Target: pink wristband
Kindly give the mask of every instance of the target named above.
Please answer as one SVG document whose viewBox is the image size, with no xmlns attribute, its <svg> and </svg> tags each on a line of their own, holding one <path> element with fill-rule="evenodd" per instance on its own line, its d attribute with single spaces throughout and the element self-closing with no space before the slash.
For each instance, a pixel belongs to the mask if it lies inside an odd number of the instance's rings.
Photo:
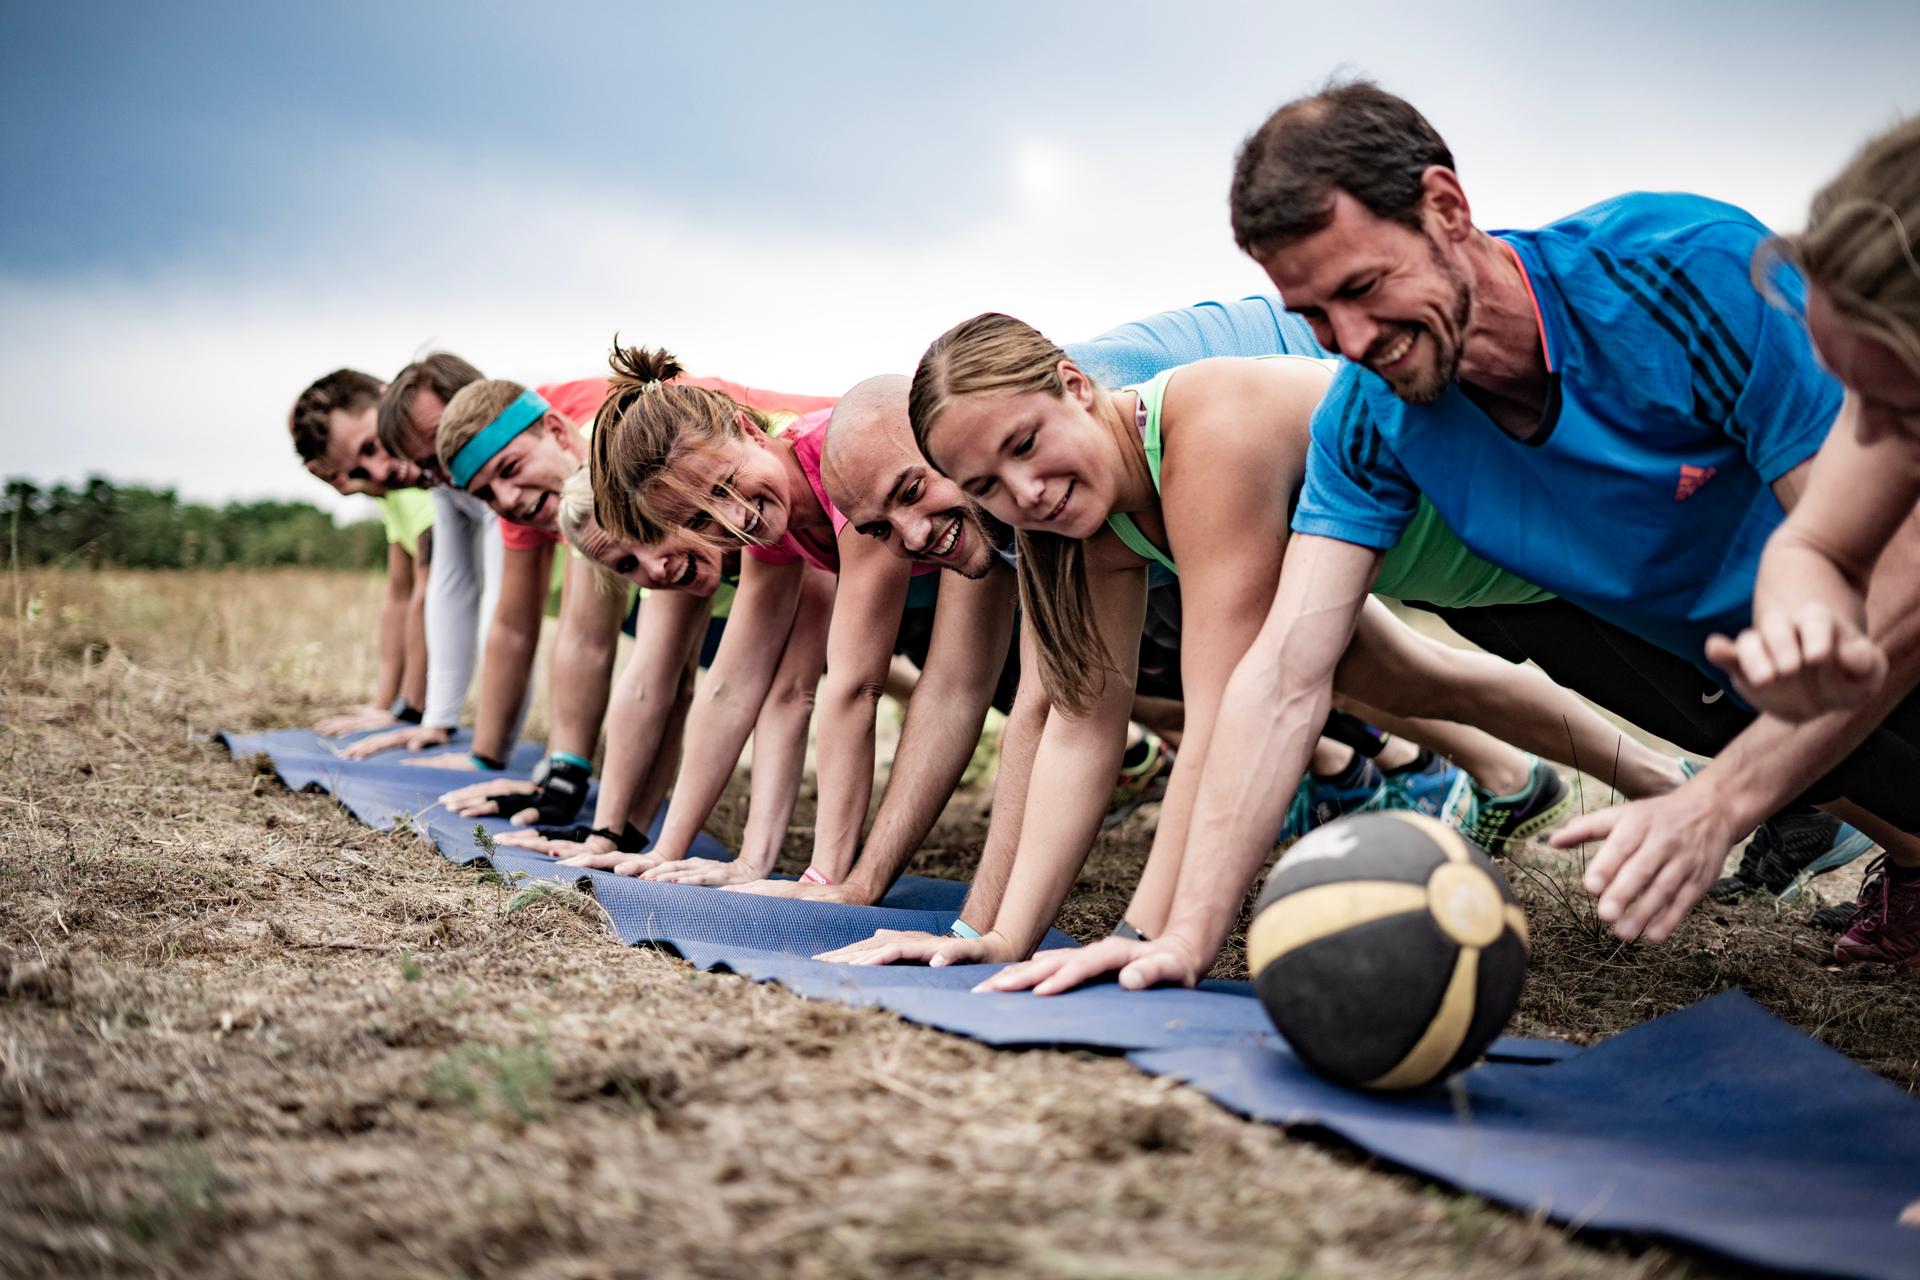
<svg viewBox="0 0 1920 1280">
<path fill-rule="evenodd" d="M 823 885 L 832 885 L 832 881 L 822 873 L 810 865 L 799 877 L 800 882 Z"/>
</svg>

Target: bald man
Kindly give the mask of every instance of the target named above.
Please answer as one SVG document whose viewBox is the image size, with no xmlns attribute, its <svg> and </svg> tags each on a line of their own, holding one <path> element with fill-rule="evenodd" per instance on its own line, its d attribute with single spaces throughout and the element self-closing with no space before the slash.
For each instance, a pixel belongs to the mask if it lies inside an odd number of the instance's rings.
<svg viewBox="0 0 1920 1280">
<path fill-rule="evenodd" d="M 906 416 L 908 378 L 890 375 L 862 381 L 839 400 L 828 425 L 821 472 L 831 500 L 848 519 L 839 533 L 844 546 L 849 532 L 888 544 L 886 552 L 941 569 L 933 606 L 884 617 L 884 602 L 875 600 L 876 617 L 841 630 L 859 644 L 836 673 L 830 658 L 829 684 L 877 692 L 884 679 L 899 628 L 928 628 L 924 661 L 877 814 L 862 848 L 821 848 L 818 839 L 827 831 L 843 832 L 836 843 L 857 842 L 863 813 L 817 823 L 813 864 L 853 868 L 835 884 L 763 881 L 741 886 L 744 890 L 825 901 L 871 905 L 885 895 L 932 828 L 972 756 L 990 704 L 1009 709 L 1016 671 L 1009 660 L 1017 596 L 1015 579 L 977 511 L 919 457 Z M 842 590 L 835 603 L 835 629 L 841 629 L 841 610 L 863 608 L 867 594 L 845 590 L 851 556 L 842 554 Z M 990 923 L 999 901 L 997 893 L 977 911 L 982 929 Z M 895 525 L 885 514 L 894 507 L 906 512 Z M 1010 720 L 1006 745 L 1018 736 Z M 835 695 L 823 685 L 823 701 Z"/>
</svg>

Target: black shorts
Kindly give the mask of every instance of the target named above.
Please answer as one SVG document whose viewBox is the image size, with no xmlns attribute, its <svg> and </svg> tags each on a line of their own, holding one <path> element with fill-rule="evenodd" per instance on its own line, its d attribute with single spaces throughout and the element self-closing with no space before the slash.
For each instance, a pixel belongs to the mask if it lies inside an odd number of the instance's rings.
<svg viewBox="0 0 1920 1280">
<path fill-rule="evenodd" d="M 1532 661 L 1557 682 L 1637 726 L 1698 755 L 1713 756 L 1754 720 L 1754 713 L 1731 697 L 1694 664 L 1558 598 L 1536 604 L 1449 608 L 1407 602 L 1444 618 L 1459 634 L 1489 652 L 1515 662 Z M 1874 733 L 1799 797 L 1798 803 L 1813 804 L 1846 798 L 1905 831 L 1920 830 L 1920 694 L 1901 702 Z M 1605 779 L 1605 764 L 1582 764 L 1586 771 Z"/>
</svg>

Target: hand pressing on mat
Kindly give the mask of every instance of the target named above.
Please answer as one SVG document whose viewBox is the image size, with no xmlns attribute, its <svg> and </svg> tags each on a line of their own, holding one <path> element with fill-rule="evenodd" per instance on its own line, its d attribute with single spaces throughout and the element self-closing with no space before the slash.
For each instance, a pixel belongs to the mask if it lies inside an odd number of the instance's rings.
<svg viewBox="0 0 1920 1280">
<path fill-rule="evenodd" d="M 407 751 L 421 751 L 430 747 L 443 745 L 450 740 L 451 731 L 445 728 L 429 728 L 408 725 L 368 736 L 344 748 L 340 753 L 342 758 L 353 760 L 365 759 L 391 749 L 404 747 Z"/>
<path fill-rule="evenodd" d="M 918 931 L 881 929 L 871 937 L 838 949 L 817 954 L 812 958 L 825 962 L 855 965 L 924 964 L 937 968 L 957 964 L 1000 963 L 1017 957 L 1017 952 L 1007 940 L 992 931 L 978 938 L 962 938 L 947 934 L 935 934 Z"/>
<path fill-rule="evenodd" d="M 1675 792 L 1594 812 L 1569 821 L 1549 838 L 1553 847 L 1566 849 L 1595 839 L 1603 842 L 1584 872 L 1583 888 L 1599 900 L 1597 914 L 1622 940 L 1666 941 L 1720 873 L 1737 835 L 1722 806 L 1715 801 L 1712 766 Z"/>
<path fill-rule="evenodd" d="M 619 875 L 630 876 L 639 876 L 666 861 L 654 853 L 622 853 L 618 851 L 583 853 L 561 859 L 563 865 L 607 870 Z"/>
<path fill-rule="evenodd" d="M 439 804 L 460 817 L 501 816 L 503 803 L 512 811 L 510 821 L 519 826 L 531 825 L 540 818 L 539 808 L 530 806 L 523 807 L 505 799 L 509 797 L 538 797 L 541 787 L 530 780 L 497 778 L 454 789 L 438 797 Z"/>
<path fill-rule="evenodd" d="M 529 850 L 562 859 L 591 854 L 604 854 L 617 852 L 614 841 L 607 836 L 591 835 L 582 840 L 557 838 L 535 831 L 522 830 L 502 833 L 493 838 L 496 844 Z"/>
<path fill-rule="evenodd" d="M 1040 996 L 1059 994 L 1109 973 L 1119 972 L 1120 986 L 1132 990 L 1169 984 L 1192 987 L 1205 975 L 1208 965 L 1198 963 L 1193 949 L 1174 936 L 1149 941 L 1111 936 L 1085 947 L 1048 950 L 990 977 L 973 989 L 982 992 L 1005 992 L 1029 990 Z"/>
<path fill-rule="evenodd" d="M 481 767 L 468 753 L 457 751 L 449 751 L 402 761 L 403 765 L 471 771 L 479 771 Z"/>
<path fill-rule="evenodd" d="M 313 727 L 315 732 L 323 736 L 334 736 L 393 726 L 400 723 L 389 708 L 369 704 L 364 704 L 324 718 L 316 722 Z"/>
<path fill-rule="evenodd" d="M 689 858 L 662 863 L 645 872 L 644 878 L 656 881 L 705 886 L 731 886 L 765 879 L 768 869 L 755 866 L 741 857 L 726 862 L 707 858 Z"/>
<path fill-rule="evenodd" d="M 818 884 L 797 880 L 775 880 L 762 878 L 747 882 L 726 885 L 727 891 L 795 900 L 859 906 L 874 905 L 875 899 L 866 891 L 852 884 Z"/>
</svg>

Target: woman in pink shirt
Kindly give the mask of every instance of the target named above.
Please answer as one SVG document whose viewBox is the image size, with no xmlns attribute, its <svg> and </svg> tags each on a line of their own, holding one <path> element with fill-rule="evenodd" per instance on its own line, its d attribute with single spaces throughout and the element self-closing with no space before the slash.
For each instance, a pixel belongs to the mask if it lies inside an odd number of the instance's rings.
<svg viewBox="0 0 1920 1280">
<path fill-rule="evenodd" d="M 873 790 L 875 713 L 912 577 L 938 567 L 910 564 L 852 528 L 827 496 L 820 460 L 831 409 L 806 412 L 777 436 L 765 414 L 722 390 L 686 384 L 676 359 L 662 351 L 627 348 L 612 357 L 616 376 L 593 432 L 595 519 L 615 537 L 652 545 L 687 532 L 744 550 L 740 583 L 721 647 L 689 713 L 682 761 L 659 842 L 643 856 L 589 855 L 574 862 L 652 878 L 709 884 L 735 883 L 767 877 L 779 850 L 777 838 L 749 840 L 733 863 L 684 859 L 725 785 L 766 698 L 792 704 L 802 734 L 816 701 L 822 714 L 818 740 L 832 745 L 817 758 L 820 796 L 810 880 L 835 884 L 850 872 Z M 757 738 L 750 831 L 782 832 L 791 810 L 804 759 L 784 737 L 778 746 Z M 815 686 L 823 669 L 828 676 L 816 699 Z M 777 823 L 762 811 L 775 805 Z"/>
</svg>

